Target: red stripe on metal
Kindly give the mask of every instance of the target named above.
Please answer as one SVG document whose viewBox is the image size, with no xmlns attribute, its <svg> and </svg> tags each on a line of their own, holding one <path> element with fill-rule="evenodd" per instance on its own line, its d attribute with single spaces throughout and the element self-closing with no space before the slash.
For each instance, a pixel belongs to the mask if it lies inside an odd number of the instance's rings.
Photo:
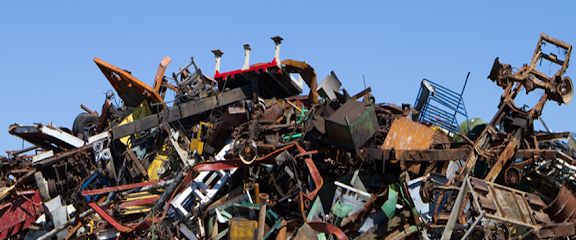
<svg viewBox="0 0 576 240">
<path fill-rule="evenodd" d="M 222 73 L 218 72 L 215 73 L 214 78 L 214 79 L 219 80 L 225 80 L 229 77 L 232 77 L 239 74 L 250 72 L 264 71 L 270 68 L 278 67 L 277 63 L 276 63 L 275 59 L 271 62 L 252 66 L 249 68 L 244 70 L 240 69 Z"/>
<path fill-rule="evenodd" d="M 105 193 L 121 191 L 148 186 L 153 185 L 159 183 L 164 180 L 153 180 L 155 181 L 151 181 L 138 183 L 123 185 L 111 187 L 107 187 L 99 189 L 86 190 L 82 191 L 82 196 L 96 195 Z"/>
</svg>

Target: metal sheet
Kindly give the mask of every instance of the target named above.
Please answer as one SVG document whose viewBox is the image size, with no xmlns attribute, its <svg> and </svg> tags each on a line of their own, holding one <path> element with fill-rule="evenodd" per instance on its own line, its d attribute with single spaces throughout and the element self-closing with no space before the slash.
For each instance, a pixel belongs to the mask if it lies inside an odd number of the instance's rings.
<svg viewBox="0 0 576 240">
<path fill-rule="evenodd" d="M 0 239 L 4 239 L 18 233 L 23 230 L 31 226 L 39 215 L 43 212 L 39 190 L 30 191 L 20 192 L 16 198 L 12 201 L 1 205 L 0 208 L 1 215 L 0 216 Z"/>
<path fill-rule="evenodd" d="M 336 98 L 334 91 L 339 91 L 340 87 L 341 88 L 342 84 L 334 72 L 335 71 L 331 71 L 329 75 L 324 78 L 324 79 L 319 86 L 318 91 L 319 95 L 330 100 L 335 100 Z"/>
<path fill-rule="evenodd" d="M 406 118 L 397 118 L 392 124 L 384 142 L 380 148 L 383 149 L 406 150 L 422 150 L 430 148 L 430 147 L 433 142 L 436 131 L 430 127 L 421 124 L 410 120 Z M 396 157 L 402 157 L 397 154 Z"/>
<path fill-rule="evenodd" d="M 22 126 L 14 124 L 9 127 L 9 133 L 19 137 L 35 145 L 40 146 L 46 149 L 51 150 L 59 151 L 81 147 L 86 143 L 82 140 L 66 132 L 59 128 L 49 125 L 43 126 L 45 125 L 38 124 L 26 126 Z"/>
<path fill-rule="evenodd" d="M 251 240 L 256 239 L 258 226 L 258 222 L 253 220 L 242 219 L 236 218 L 232 218 L 229 222 L 229 239 L 234 240 Z"/>
<path fill-rule="evenodd" d="M 94 61 L 116 91 L 125 104 L 130 107 L 136 107 L 143 101 L 147 99 L 153 103 L 164 103 L 162 98 L 153 88 L 139 80 L 130 73 L 102 60 L 95 57 Z"/>
<path fill-rule="evenodd" d="M 355 101 L 348 101 L 327 118 L 325 122 L 325 129 L 330 141 L 342 148 L 350 150 L 355 150 L 359 148 L 371 137 L 375 134 L 378 129 L 378 124 L 377 119 L 373 105 Z"/>
</svg>

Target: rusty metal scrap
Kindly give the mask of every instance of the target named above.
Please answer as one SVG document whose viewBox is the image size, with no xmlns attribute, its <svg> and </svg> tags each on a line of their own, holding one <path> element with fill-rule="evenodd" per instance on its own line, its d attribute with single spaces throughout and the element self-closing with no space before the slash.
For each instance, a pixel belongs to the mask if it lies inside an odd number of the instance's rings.
<svg viewBox="0 0 576 240">
<path fill-rule="evenodd" d="M 170 75 L 165 76 L 172 58 L 163 57 L 150 86 L 130 73 L 95 57 L 94 61 L 114 90 L 107 93 L 99 112 L 81 104 L 84 111 L 77 116 L 71 129 L 50 124 L 10 125 L 9 133 L 33 145 L 23 149 L 6 151 L 7 157 L 0 157 L 0 239 L 274 239 L 576 239 L 576 143 L 572 132 L 535 131 L 534 120 L 542 121 L 542 111 L 548 100 L 567 105 L 573 98 L 572 80 L 566 74 L 572 48 L 570 44 L 542 34 L 529 64 L 519 68 L 495 60 L 488 78 L 504 90 L 497 112 L 489 122 L 467 118 L 472 111 L 464 107 L 464 91 L 470 72 L 460 93 L 426 79 L 422 81 L 414 106 L 406 104 L 377 103 L 370 87 L 350 95 L 333 71 L 319 84 L 313 66 L 303 61 L 280 58 L 281 37 L 274 37 L 274 58 L 269 62 L 250 64 L 251 45 L 244 44 L 245 61 L 240 69 L 221 72 L 222 50 L 213 50 L 216 62 L 214 76 L 206 76 L 193 60 Z M 514 100 L 523 90 L 530 95 L 536 88 L 544 90 L 540 100 L 530 108 L 516 106 Z M 537 69 L 542 60 L 557 65 L 559 70 L 550 76 Z M 560 51 L 553 53 L 545 52 L 543 45 L 556 46 Z M 174 92 L 174 99 L 165 99 L 168 91 Z"/>
</svg>

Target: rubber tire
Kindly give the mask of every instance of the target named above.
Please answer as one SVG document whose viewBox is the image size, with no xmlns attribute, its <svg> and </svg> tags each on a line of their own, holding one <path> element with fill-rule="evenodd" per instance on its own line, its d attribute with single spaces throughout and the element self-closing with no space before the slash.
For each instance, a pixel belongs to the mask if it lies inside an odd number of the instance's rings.
<svg viewBox="0 0 576 240">
<path fill-rule="evenodd" d="M 96 125 L 98 121 L 98 115 L 94 114 L 84 113 L 80 113 L 75 119 L 73 123 L 72 130 L 73 135 L 81 139 L 86 140 L 90 136 L 84 136 L 84 127 L 92 125 Z"/>
</svg>

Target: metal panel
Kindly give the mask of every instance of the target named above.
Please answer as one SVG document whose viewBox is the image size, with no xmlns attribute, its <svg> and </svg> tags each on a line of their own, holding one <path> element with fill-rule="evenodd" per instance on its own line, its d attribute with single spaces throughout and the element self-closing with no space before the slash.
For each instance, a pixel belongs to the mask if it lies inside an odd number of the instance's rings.
<svg viewBox="0 0 576 240">
<path fill-rule="evenodd" d="M 330 100 L 332 100 L 336 99 L 336 95 L 335 95 L 334 91 L 338 91 L 340 89 L 342 85 L 336 75 L 333 71 L 332 72 L 331 70 L 330 75 L 326 76 L 319 86 L 318 91 L 319 95 Z"/>
<path fill-rule="evenodd" d="M 473 203 L 478 212 L 484 211 L 486 212 L 485 217 L 491 219 L 508 222 L 513 224 L 530 228 L 537 228 L 543 221 L 546 223 L 551 223 L 550 219 L 543 218 L 538 221 L 534 216 L 538 215 L 543 216 L 544 215 L 538 213 L 544 213 L 541 208 L 533 204 L 529 204 L 529 197 L 533 202 L 537 196 L 528 194 L 528 193 L 517 190 L 497 184 L 475 178 L 470 177 L 467 181 L 471 190 Z M 494 206 L 496 207 L 487 207 L 488 205 Z M 487 200 L 490 204 L 485 204 Z"/>
<path fill-rule="evenodd" d="M 432 143 L 434 135 L 436 132 L 435 130 L 429 127 L 413 121 L 409 119 L 405 118 L 399 118 L 395 119 L 391 126 L 388 134 L 381 149 L 410 150 L 419 150 L 428 149 Z"/>
<path fill-rule="evenodd" d="M 18 193 L 18 196 L 13 201 L 1 205 L 0 208 L 1 215 L 0 216 L 0 239 L 4 239 L 17 233 L 31 226 L 39 215 L 43 212 L 40 194 L 38 190 L 28 191 Z"/>
<path fill-rule="evenodd" d="M 84 141 L 56 127 L 49 125 L 44 126 L 44 125 L 39 124 L 28 126 L 22 126 L 14 124 L 9 127 L 9 133 L 19 137 L 35 145 L 40 146 L 46 149 L 59 151 L 74 148 L 78 148 L 84 145 Z"/>
<path fill-rule="evenodd" d="M 336 110 L 333 114 L 328 117 L 325 122 L 326 132 L 331 141 L 340 147 L 351 150 L 357 149 L 363 145 L 366 141 L 376 133 L 378 126 L 377 119 L 373 105 L 368 104 L 355 101 L 349 101 Z"/>
</svg>

